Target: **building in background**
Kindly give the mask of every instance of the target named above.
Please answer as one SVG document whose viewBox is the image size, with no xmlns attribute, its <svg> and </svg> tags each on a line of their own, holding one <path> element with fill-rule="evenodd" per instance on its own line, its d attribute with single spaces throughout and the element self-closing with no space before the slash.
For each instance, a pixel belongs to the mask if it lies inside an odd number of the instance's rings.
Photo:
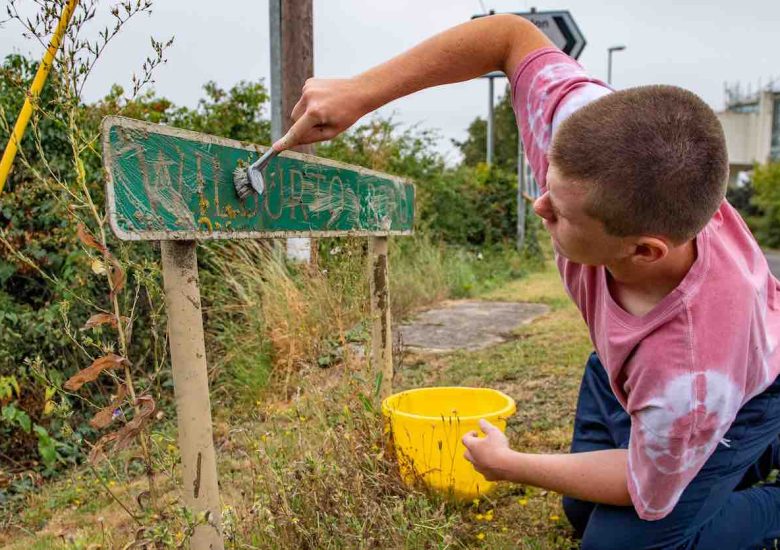
<svg viewBox="0 0 780 550">
<path fill-rule="evenodd" d="M 744 181 L 755 163 L 763 164 L 772 161 L 780 161 L 780 81 L 774 81 L 755 92 L 742 92 L 739 85 L 725 86 L 726 108 L 717 114 L 724 130 L 728 149 L 730 169 L 729 178 L 729 185 L 738 185 Z"/>
</svg>

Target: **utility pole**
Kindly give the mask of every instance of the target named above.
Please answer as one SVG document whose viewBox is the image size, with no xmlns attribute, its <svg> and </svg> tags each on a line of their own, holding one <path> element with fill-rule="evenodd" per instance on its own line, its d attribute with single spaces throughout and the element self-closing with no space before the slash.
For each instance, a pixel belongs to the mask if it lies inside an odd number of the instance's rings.
<svg viewBox="0 0 780 550">
<path fill-rule="evenodd" d="M 526 188 L 525 159 L 521 128 L 518 125 L 518 149 L 517 170 L 518 178 L 517 201 L 517 242 L 516 244 L 518 252 L 522 252 L 525 240 L 525 229 L 526 213 L 525 198 Z"/>
<path fill-rule="evenodd" d="M 272 140 L 276 140 L 285 134 L 292 124 L 290 116 L 292 110 L 300 97 L 304 82 L 313 76 L 313 15 L 312 0 L 269 0 L 271 47 L 271 87 L 272 119 Z M 307 263 L 311 261 L 312 240 L 308 238 L 288 238 L 287 243 L 287 255 L 289 259 Z M 312 155 L 314 151 L 313 145 L 302 145 L 294 148 L 295 151 Z M 302 193 L 302 188 L 292 192 Z M 301 208 L 298 215 L 305 215 Z M 290 207 L 295 208 L 294 202 Z"/>
<path fill-rule="evenodd" d="M 486 161 L 488 165 L 493 165 L 494 147 L 494 86 L 494 76 L 491 74 L 487 76 L 489 83 L 488 117 L 487 122 L 487 146 Z"/>
</svg>

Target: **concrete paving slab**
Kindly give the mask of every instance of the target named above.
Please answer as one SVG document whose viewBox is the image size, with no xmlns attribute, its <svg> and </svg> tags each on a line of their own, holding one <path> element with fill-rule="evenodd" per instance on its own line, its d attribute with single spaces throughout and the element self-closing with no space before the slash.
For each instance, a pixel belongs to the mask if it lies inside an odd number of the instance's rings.
<svg viewBox="0 0 780 550">
<path fill-rule="evenodd" d="M 400 334 L 403 347 L 415 352 L 446 353 L 462 349 L 469 350 L 476 350 L 501 343 L 512 338 L 512 333 L 520 326 L 549 311 L 549 307 L 543 304 L 511 302 L 493 302 L 473 300 L 445 301 L 439 307 L 423 312 L 410 322 L 396 327 Z"/>
</svg>

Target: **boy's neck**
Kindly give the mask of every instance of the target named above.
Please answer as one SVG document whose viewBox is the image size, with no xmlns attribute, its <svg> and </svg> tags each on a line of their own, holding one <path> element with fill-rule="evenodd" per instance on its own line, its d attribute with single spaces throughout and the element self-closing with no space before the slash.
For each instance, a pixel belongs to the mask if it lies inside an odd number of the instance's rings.
<svg viewBox="0 0 780 550">
<path fill-rule="evenodd" d="M 666 296 L 680 284 L 697 258 L 696 240 L 692 239 L 686 243 L 670 249 L 666 257 L 648 266 L 639 267 L 631 262 L 621 261 L 606 265 L 609 276 L 609 287 L 613 297 L 625 310 L 632 314 L 640 316 L 648 312 Z"/>
</svg>

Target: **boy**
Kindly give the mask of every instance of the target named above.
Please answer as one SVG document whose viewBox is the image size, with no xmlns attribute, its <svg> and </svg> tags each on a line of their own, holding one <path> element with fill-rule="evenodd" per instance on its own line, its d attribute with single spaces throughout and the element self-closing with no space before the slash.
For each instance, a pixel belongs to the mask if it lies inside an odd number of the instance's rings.
<svg viewBox="0 0 780 550">
<path fill-rule="evenodd" d="M 488 479 L 504 479 L 557 491 L 564 496 L 564 510 L 588 549 L 691 548 L 734 549 L 767 546 L 780 534 L 780 485 L 752 486 L 780 463 L 780 356 L 776 350 L 780 329 L 780 295 L 762 254 L 737 212 L 724 199 L 728 162 L 722 130 L 713 112 L 693 93 L 667 86 L 651 86 L 616 92 L 588 77 L 577 63 L 554 48 L 533 24 L 513 15 L 495 15 L 457 26 L 350 80 L 309 80 L 292 114 L 294 125 L 275 149 L 332 138 L 363 115 L 396 98 L 430 86 L 466 80 L 494 70 L 503 70 L 510 78 L 514 107 L 530 164 L 544 194 L 533 205 L 551 235 L 562 280 L 586 321 L 596 351 L 587 362 L 578 401 L 571 454 L 537 455 L 512 451 L 502 433 L 483 421 L 484 439 L 473 433 L 464 437 L 466 456 Z"/>
</svg>

